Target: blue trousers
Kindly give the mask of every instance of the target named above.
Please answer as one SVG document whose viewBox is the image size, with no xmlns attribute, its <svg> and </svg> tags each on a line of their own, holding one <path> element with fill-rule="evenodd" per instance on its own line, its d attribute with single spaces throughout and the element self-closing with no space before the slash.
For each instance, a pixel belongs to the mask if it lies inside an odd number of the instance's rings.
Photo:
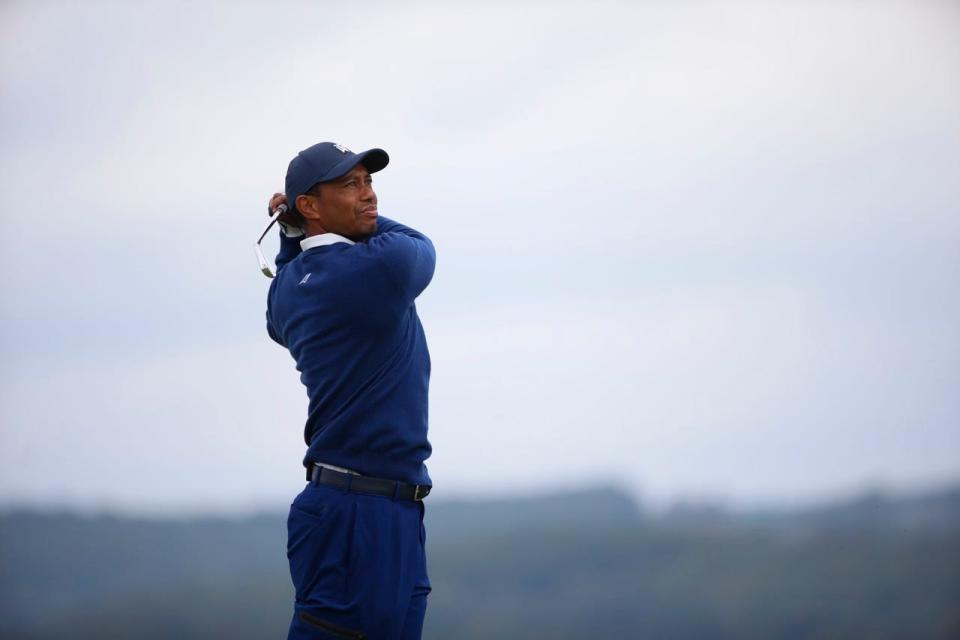
<svg viewBox="0 0 960 640">
<path fill-rule="evenodd" d="M 310 483 L 292 502 L 288 519 L 287 557 L 296 594 L 293 618 L 289 630 L 288 640 L 363 638 L 371 640 L 420 639 L 430 585 L 426 569 L 423 502 L 345 491 L 340 488 Z"/>
</svg>

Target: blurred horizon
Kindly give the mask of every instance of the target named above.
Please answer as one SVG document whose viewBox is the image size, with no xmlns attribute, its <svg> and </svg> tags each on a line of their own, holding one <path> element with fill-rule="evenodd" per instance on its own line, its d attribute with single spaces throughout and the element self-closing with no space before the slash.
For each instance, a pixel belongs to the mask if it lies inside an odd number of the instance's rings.
<svg viewBox="0 0 960 640">
<path fill-rule="evenodd" d="M 548 499 L 571 492 L 611 491 L 627 498 L 642 512 L 657 517 L 679 510 L 703 510 L 734 515 L 769 512 L 801 512 L 872 499 L 903 500 L 960 489 L 960 475 L 939 480 L 924 483 L 893 485 L 874 479 L 818 495 L 801 498 L 776 498 L 764 500 L 746 500 L 733 496 L 707 493 L 664 496 L 648 496 L 622 482 L 598 480 L 571 484 L 556 484 L 495 492 L 480 490 L 450 494 L 441 489 L 431 493 L 429 504 L 475 504 Z M 258 501 L 232 503 L 186 504 L 182 502 L 134 505 L 113 500 L 84 497 L 55 501 L 8 500 L 0 502 L 0 514 L 28 513 L 58 515 L 67 514 L 83 517 L 110 517 L 154 520 L 206 518 L 246 518 L 286 512 L 293 497 L 303 486 L 291 488 L 292 493 L 263 498 Z"/>
</svg>

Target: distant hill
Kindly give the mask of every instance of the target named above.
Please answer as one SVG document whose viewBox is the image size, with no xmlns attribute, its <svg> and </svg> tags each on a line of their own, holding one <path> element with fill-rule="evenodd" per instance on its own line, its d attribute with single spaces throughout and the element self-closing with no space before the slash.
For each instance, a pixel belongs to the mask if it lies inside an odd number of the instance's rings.
<svg viewBox="0 0 960 640">
<path fill-rule="evenodd" d="M 739 513 L 707 505 L 679 505 L 656 516 L 642 510 L 625 494 L 609 488 L 520 499 L 446 502 L 427 500 L 428 549 L 432 584 L 425 638 L 662 638 L 667 639 L 960 638 L 960 485 L 939 491 L 903 497 L 874 493 L 846 501 L 800 510 Z M 293 597 L 285 559 L 285 512 L 240 519 L 221 518 L 156 520 L 17 511 L 0 515 L 0 638 L 178 638 L 285 638 Z"/>
</svg>

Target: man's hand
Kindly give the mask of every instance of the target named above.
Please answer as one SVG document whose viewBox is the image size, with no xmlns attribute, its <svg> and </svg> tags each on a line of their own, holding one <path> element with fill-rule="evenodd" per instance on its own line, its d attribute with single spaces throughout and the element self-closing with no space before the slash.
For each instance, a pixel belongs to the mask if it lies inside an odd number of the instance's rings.
<svg viewBox="0 0 960 640">
<path fill-rule="evenodd" d="M 278 222 L 283 230 L 284 234 L 290 237 L 295 237 L 305 234 L 300 226 L 297 214 L 293 212 L 284 193 L 275 193 L 271 198 L 268 204 L 268 215 L 272 217 L 281 205 L 286 205 L 288 208 L 286 212 L 279 217 Z"/>
<path fill-rule="evenodd" d="M 287 224 L 295 224 L 295 221 L 292 217 L 292 213 L 289 209 L 289 205 L 285 193 L 274 193 L 269 201 L 268 206 L 268 216 L 271 217 L 275 214 L 277 209 L 282 205 L 288 205 L 288 211 L 279 218 L 279 221 Z"/>
</svg>

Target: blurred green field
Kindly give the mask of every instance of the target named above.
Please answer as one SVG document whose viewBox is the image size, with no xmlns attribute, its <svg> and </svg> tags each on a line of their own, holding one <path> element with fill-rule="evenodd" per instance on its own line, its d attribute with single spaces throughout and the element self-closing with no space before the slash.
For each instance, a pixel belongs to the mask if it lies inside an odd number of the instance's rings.
<svg viewBox="0 0 960 640">
<path fill-rule="evenodd" d="M 695 639 L 960 638 L 960 486 L 933 493 L 898 498 L 878 494 L 800 511 L 733 512 L 707 505 L 676 508 L 654 515 L 637 507 L 629 497 L 611 488 L 504 501 L 428 502 L 428 548 L 432 584 L 424 638 L 658 638 Z M 155 520 L 18 512 L 0 516 L 0 638 L 284 638 L 291 611 L 292 595 L 285 559 L 285 513 L 239 519 Z"/>
</svg>

